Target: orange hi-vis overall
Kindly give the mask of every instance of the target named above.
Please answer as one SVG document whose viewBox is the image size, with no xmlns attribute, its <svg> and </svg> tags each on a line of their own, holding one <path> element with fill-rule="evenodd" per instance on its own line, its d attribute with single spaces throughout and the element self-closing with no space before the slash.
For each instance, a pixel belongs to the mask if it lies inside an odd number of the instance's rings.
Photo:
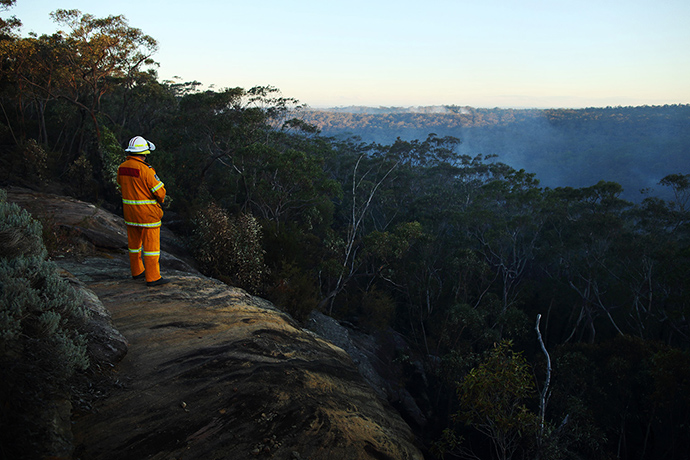
<svg viewBox="0 0 690 460">
<path fill-rule="evenodd" d="M 132 276 L 137 276 L 145 272 L 146 282 L 156 281 L 161 278 L 159 265 L 160 251 L 160 233 L 161 219 L 163 215 L 162 204 L 166 195 L 166 191 L 164 185 L 157 176 L 154 168 L 140 158 L 129 156 L 126 161 L 118 167 L 117 181 L 122 191 L 124 220 L 127 226 L 128 242 L 130 263 Z"/>
</svg>

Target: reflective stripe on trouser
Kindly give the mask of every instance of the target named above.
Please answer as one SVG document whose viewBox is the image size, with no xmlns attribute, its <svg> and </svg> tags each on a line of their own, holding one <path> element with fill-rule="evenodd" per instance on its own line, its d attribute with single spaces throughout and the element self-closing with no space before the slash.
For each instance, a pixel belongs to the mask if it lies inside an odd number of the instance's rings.
<svg viewBox="0 0 690 460">
<path fill-rule="evenodd" d="M 160 247 L 160 227 L 149 228 L 145 227 L 138 227 L 127 225 L 127 231 L 131 272 L 133 276 L 137 276 L 145 271 L 146 282 L 155 281 L 161 278 L 159 265 Z"/>
</svg>

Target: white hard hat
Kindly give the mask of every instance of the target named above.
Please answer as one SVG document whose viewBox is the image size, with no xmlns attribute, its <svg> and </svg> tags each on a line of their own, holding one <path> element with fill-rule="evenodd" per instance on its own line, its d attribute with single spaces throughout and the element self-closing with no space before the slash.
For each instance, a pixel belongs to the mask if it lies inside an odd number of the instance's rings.
<svg viewBox="0 0 690 460">
<path fill-rule="evenodd" d="M 140 136 L 134 136 L 129 142 L 129 144 L 125 151 L 135 153 L 147 153 L 151 151 L 155 150 L 155 145 L 147 140 Z"/>
</svg>

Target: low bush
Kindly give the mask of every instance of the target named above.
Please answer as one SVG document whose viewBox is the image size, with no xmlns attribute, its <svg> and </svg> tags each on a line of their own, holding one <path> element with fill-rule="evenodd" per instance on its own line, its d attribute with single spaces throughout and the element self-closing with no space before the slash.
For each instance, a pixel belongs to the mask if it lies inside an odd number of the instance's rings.
<svg viewBox="0 0 690 460">
<path fill-rule="evenodd" d="M 79 332 L 89 318 L 77 293 L 58 273 L 54 263 L 46 259 L 47 252 L 41 238 L 41 225 L 24 210 L 6 200 L 6 193 L 0 189 L 0 318 L 0 368 L 2 375 L 0 382 L 0 441 L 3 458 L 40 458 L 55 454 L 56 445 L 69 445 L 56 439 L 53 414 L 45 412 L 60 400 L 69 400 L 68 382 L 75 372 L 89 367 L 85 336 Z"/>
<path fill-rule="evenodd" d="M 267 271 L 264 261 L 264 252 L 261 245 L 262 233 L 261 227 L 257 220 L 249 214 L 240 214 L 236 216 L 231 216 L 223 209 L 217 205 L 212 204 L 198 213 L 195 220 L 191 246 L 202 271 L 208 275 L 245 289 L 254 294 L 262 292 L 262 284 Z"/>
</svg>

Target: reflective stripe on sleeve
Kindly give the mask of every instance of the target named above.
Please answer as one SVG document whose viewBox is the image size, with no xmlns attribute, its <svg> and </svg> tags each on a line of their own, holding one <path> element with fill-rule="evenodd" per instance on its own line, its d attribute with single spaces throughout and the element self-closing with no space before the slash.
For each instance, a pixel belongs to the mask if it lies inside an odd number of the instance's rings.
<svg viewBox="0 0 690 460">
<path fill-rule="evenodd" d="M 153 205 L 157 204 L 157 200 L 135 200 L 123 199 L 123 204 L 134 205 Z"/>
<path fill-rule="evenodd" d="M 151 189 L 152 192 L 155 192 L 164 186 L 165 185 L 161 182 L 159 182 L 156 186 Z"/>
<path fill-rule="evenodd" d="M 161 226 L 161 221 L 160 221 L 153 223 L 141 223 L 131 222 L 125 221 L 125 224 L 128 225 L 132 226 L 143 227 L 152 228 Z"/>
</svg>

